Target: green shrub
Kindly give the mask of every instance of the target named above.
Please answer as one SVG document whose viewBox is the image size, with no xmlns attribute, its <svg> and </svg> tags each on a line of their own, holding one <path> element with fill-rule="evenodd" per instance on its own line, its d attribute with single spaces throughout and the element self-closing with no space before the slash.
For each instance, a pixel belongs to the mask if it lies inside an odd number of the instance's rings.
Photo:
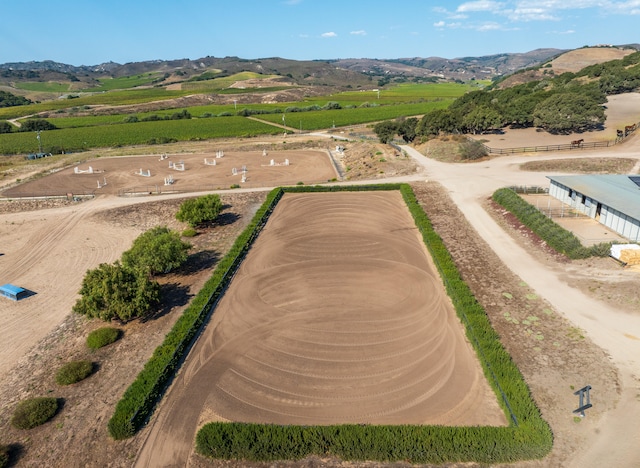
<svg viewBox="0 0 640 468">
<path fill-rule="evenodd" d="M 110 344 L 116 341 L 120 338 L 121 334 L 121 330 L 117 328 L 111 327 L 102 327 L 91 332 L 87 337 L 87 346 L 91 349 L 95 350 Z"/>
<path fill-rule="evenodd" d="M 185 237 L 194 237 L 197 235 L 197 231 L 195 229 L 191 228 L 188 228 L 182 231 L 182 236 Z"/>
<path fill-rule="evenodd" d="M 603 257 L 607 257 L 611 255 L 611 249 L 612 243 L 608 242 L 600 243 L 594 245 L 590 247 L 590 252 L 592 256 Z"/>
<path fill-rule="evenodd" d="M 58 402 L 56 398 L 50 397 L 38 397 L 25 400 L 19 403 L 15 410 L 11 419 L 11 425 L 16 428 L 21 429 L 30 429 L 43 424 L 55 416 L 58 409 Z"/>
<path fill-rule="evenodd" d="M 82 360 L 80 361 L 72 361 L 62 366 L 58 371 L 56 375 L 56 383 L 60 385 L 68 385 L 76 383 L 88 377 L 93 373 L 94 365 L 91 361 Z"/>
</svg>

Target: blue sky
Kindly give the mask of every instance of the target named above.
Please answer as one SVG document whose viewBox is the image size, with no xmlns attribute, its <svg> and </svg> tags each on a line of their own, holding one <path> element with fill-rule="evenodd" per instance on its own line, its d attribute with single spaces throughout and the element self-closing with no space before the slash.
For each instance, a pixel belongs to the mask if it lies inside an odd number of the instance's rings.
<svg viewBox="0 0 640 468">
<path fill-rule="evenodd" d="M 0 63 L 51 60 L 74 65 L 94 65 L 109 61 L 121 63 L 150 60 L 234 56 L 251 59 L 277 56 L 296 60 L 348 58 L 462 57 L 487 55 L 506 52 L 525 52 L 540 48 L 574 49 L 586 45 L 640 43 L 640 0 L 611 1 L 607 0 L 434 1 L 418 0 L 394 0 L 382 2 L 351 0 L 180 0 L 29 0 L 4 2 L 1 10 L 0 45 Z"/>
</svg>

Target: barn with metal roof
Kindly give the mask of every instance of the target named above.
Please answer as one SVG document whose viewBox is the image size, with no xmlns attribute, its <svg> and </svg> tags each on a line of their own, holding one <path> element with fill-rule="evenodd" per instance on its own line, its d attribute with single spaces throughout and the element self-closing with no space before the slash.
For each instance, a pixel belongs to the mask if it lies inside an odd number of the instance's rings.
<svg viewBox="0 0 640 468">
<path fill-rule="evenodd" d="M 640 176 L 634 175 L 579 175 L 575 176 L 548 176 L 550 183 L 549 194 L 578 211 L 585 214 L 601 223 L 622 236 L 636 242 L 640 240 Z"/>
</svg>

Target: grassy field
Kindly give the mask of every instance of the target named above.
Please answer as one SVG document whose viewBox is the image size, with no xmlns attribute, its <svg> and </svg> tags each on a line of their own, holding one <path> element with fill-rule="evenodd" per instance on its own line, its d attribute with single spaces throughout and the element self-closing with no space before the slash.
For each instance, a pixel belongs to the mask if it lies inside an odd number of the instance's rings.
<svg viewBox="0 0 640 468">
<path fill-rule="evenodd" d="M 153 101 L 176 98 L 189 94 L 187 91 L 170 91 L 163 88 L 146 88 L 144 89 L 137 89 L 106 92 L 99 92 L 92 94 L 79 96 L 78 98 L 53 100 L 22 106 L 9 107 L 0 109 L 0 120 L 4 120 L 22 117 L 48 111 L 53 112 L 63 109 L 76 108 L 80 109 L 87 106 L 96 105 L 126 105 L 141 104 Z"/>
<path fill-rule="evenodd" d="M 85 91 L 99 91 L 122 90 L 144 86 L 152 85 L 155 81 L 162 78 L 163 74 L 156 72 L 151 73 L 146 73 L 138 75 L 115 78 L 106 78 L 100 79 L 100 86 L 96 88 L 90 88 Z"/>
<path fill-rule="evenodd" d="M 432 110 L 445 108 L 449 106 L 452 100 L 438 100 L 434 101 L 412 104 L 405 104 L 369 107 L 364 107 L 334 110 L 326 110 L 306 112 L 295 112 L 280 114 L 267 114 L 256 117 L 269 122 L 282 124 L 284 115 L 284 123 L 289 127 L 301 130 L 315 130 L 336 127 L 341 127 L 398 118 L 421 115 Z"/>
<path fill-rule="evenodd" d="M 453 99 L 460 96 L 469 91 L 484 86 L 489 82 L 474 82 L 470 84 L 450 83 L 437 83 L 420 84 L 408 83 L 400 84 L 389 89 L 375 90 L 349 91 L 329 96 L 316 97 L 306 100 L 310 103 L 316 103 L 320 105 L 328 100 L 338 102 L 342 105 L 360 105 L 364 102 L 382 104 L 391 104 L 406 103 L 438 99 Z"/>
</svg>

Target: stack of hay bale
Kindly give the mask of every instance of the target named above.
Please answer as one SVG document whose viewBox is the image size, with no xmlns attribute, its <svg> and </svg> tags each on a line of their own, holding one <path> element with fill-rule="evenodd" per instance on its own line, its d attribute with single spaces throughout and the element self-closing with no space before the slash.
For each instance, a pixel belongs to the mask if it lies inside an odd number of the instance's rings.
<svg viewBox="0 0 640 468">
<path fill-rule="evenodd" d="M 640 265 L 640 245 L 636 244 L 613 244 L 611 247 L 611 256 L 615 258 L 621 262 L 627 265 Z"/>
</svg>

